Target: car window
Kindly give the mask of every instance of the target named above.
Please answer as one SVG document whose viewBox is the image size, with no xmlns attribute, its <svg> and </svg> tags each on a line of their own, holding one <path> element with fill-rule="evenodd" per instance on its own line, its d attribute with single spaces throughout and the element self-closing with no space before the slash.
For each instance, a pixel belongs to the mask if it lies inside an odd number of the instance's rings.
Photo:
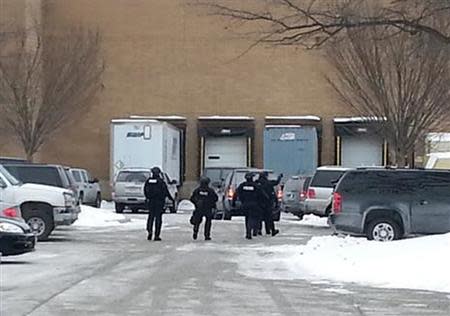
<svg viewBox="0 0 450 316">
<path fill-rule="evenodd" d="M 21 184 L 20 183 L 20 181 L 15 177 L 6 169 L 2 166 L 0 164 L 0 172 L 6 179 L 6 180 L 10 182 L 10 184 L 15 185 Z"/>
<path fill-rule="evenodd" d="M 65 188 L 70 188 L 71 186 L 71 184 L 68 175 L 67 175 L 65 170 L 61 167 L 56 168 L 59 170 L 60 178 L 61 176 L 62 186 Z"/>
<path fill-rule="evenodd" d="M 93 179 L 91 175 L 88 171 L 85 171 L 86 176 L 88 180 L 88 181 L 92 181 Z"/>
<path fill-rule="evenodd" d="M 441 195 L 448 195 L 450 192 L 450 173 L 446 172 L 421 172 L 420 179 L 419 188 L 421 192 L 426 194 Z"/>
<path fill-rule="evenodd" d="M 150 172 L 130 171 L 120 171 L 116 179 L 116 182 L 128 182 L 143 183 L 149 178 L 150 174 Z"/>
<path fill-rule="evenodd" d="M 83 171 L 81 172 L 82 176 L 84 182 L 89 182 L 89 181 L 86 171 Z"/>
<path fill-rule="evenodd" d="M 333 182 L 337 181 L 343 175 L 345 171 L 329 170 L 317 170 L 315 175 L 314 176 L 310 185 L 312 187 L 320 187 L 331 188 L 335 187 Z"/>
<path fill-rule="evenodd" d="M 349 193 L 365 193 L 384 194 L 393 193 L 397 194 L 402 193 L 413 193 L 421 189 L 419 188 L 421 181 L 419 172 L 403 171 L 353 171 L 346 174 L 339 185 L 339 189 Z"/>
<path fill-rule="evenodd" d="M 58 171 L 55 167 L 45 166 L 6 166 L 5 168 L 14 176 L 20 180 L 25 183 L 30 183 L 41 184 L 65 188 L 62 182 L 61 177 Z"/>
<path fill-rule="evenodd" d="M 79 171 L 75 170 L 71 170 L 71 172 L 76 182 L 82 182 L 81 175 Z"/>
<path fill-rule="evenodd" d="M 211 181 L 211 183 L 216 182 L 220 182 L 221 180 L 221 170 L 219 169 L 205 169 L 204 172 L 204 176 L 208 177 Z"/>
<path fill-rule="evenodd" d="M 71 172 L 69 171 L 71 170 L 64 169 L 65 173 L 71 187 L 75 185 L 75 180 Z"/>
<path fill-rule="evenodd" d="M 284 190 L 289 191 L 300 191 L 300 190 L 303 186 L 305 179 L 301 178 L 297 179 L 290 179 L 286 181 L 284 188 Z"/>
</svg>

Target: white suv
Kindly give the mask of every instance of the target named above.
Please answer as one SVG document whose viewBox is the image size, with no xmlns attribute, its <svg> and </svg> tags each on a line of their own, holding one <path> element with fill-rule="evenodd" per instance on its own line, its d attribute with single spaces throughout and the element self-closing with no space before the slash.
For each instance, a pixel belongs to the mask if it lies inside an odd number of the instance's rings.
<svg viewBox="0 0 450 316">
<path fill-rule="evenodd" d="M 331 212 L 332 197 L 334 186 L 343 174 L 351 168 L 349 168 L 330 166 L 324 166 L 316 169 L 316 171 L 312 178 L 306 193 L 305 208 L 305 214 L 314 214 L 320 216 L 328 216 Z"/>
<path fill-rule="evenodd" d="M 79 209 L 76 204 L 76 200 L 72 191 L 66 189 L 44 185 L 27 183 L 23 184 L 13 176 L 0 164 L 0 208 L 1 210 L 15 206 L 19 206 L 23 218 L 35 233 L 39 240 L 45 240 L 57 225 L 70 225 L 77 220 Z"/>
<path fill-rule="evenodd" d="M 124 168 L 119 171 L 112 186 L 112 197 L 115 204 L 116 212 L 121 214 L 126 207 L 130 208 L 132 212 L 136 212 L 141 209 L 147 209 L 146 200 L 144 193 L 144 186 L 151 173 L 151 169 L 139 168 Z M 167 199 L 166 204 L 166 209 L 168 208 L 171 213 L 176 213 L 177 209 L 178 193 L 177 184 L 177 180 L 170 180 L 169 176 L 164 171 L 162 174 L 164 180 L 168 187 L 169 192 L 176 202 L 173 203 Z"/>
</svg>

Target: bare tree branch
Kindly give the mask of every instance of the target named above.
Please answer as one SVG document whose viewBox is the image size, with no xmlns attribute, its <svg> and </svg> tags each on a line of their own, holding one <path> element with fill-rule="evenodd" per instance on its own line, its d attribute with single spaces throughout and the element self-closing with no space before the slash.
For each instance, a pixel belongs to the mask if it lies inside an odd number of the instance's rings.
<svg viewBox="0 0 450 316">
<path fill-rule="evenodd" d="M 28 159 L 32 160 L 33 156 L 49 138 L 62 126 L 76 120 L 87 113 L 95 96 L 102 88 L 102 76 L 104 68 L 100 50 L 101 39 L 97 32 L 81 29 L 72 29 L 63 31 L 56 34 L 43 34 L 39 27 L 32 30 L 17 30 L 10 34 L 0 47 L 0 110 L 2 114 L 2 118 L 9 130 L 20 140 Z"/>
<path fill-rule="evenodd" d="M 445 122 L 446 118 L 450 113 L 450 91 L 447 86 L 450 81 L 450 60 L 448 56 L 450 48 L 437 42 L 436 38 L 426 34 L 418 34 L 413 40 L 407 33 L 400 33 L 387 39 L 377 40 L 383 31 L 379 26 L 358 31 L 347 31 L 347 38 L 327 47 L 326 52 L 327 57 L 334 69 L 336 75 L 328 77 L 328 81 L 343 102 L 348 105 L 359 115 L 367 118 L 366 122 L 378 123 L 380 133 L 390 144 L 392 152 L 393 162 L 403 166 L 405 162 L 405 156 L 414 150 L 418 143 L 423 140 L 426 134 Z"/>
<path fill-rule="evenodd" d="M 450 44 L 450 35 L 448 24 L 450 17 L 450 0 L 392 0 L 384 1 L 362 0 L 325 0 L 321 1 L 299 0 L 260 0 L 256 1 L 198 0 L 189 1 L 198 6 L 206 9 L 209 14 L 225 17 L 234 20 L 243 21 L 265 28 L 261 31 L 261 35 L 272 34 L 272 36 L 259 37 L 259 42 L 272 44 L 291 45 L 299 45 L 311 48 L 316 48 L 327 42 L 330 38 L 340 35 L 343 31 L 378 26 L 383 26 L 390 31 L 401 31 L 413 35 L 419 33 L 427 33 L 443 44 Z M 436 25 L 434 19 L 446 17 L 447 25 Z"/>
</svg>

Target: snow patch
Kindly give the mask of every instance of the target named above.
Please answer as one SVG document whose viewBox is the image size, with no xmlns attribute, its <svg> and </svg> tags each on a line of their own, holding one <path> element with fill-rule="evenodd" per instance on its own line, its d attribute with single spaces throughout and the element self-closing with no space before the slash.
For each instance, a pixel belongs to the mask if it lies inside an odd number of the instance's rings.
<svg viewBox="0 0 450 316">
<path fill-rule="evenodd" d="M 328 218 L 326 217 L 321 217 L 311 214 L 307 214 L 309 215 L 304 215 L 303 219 L 301 221 L 295 222 L 298 223 L 300 225 L 304 226 L 323 227 L 329 227 L 328 222 Z"/>
<path fill-rule="evenodd" d="M 268 120 L 306 120 L 317 121 L 321 121 L 321 118 L 317 116 L 311 115 L 307 115 L 303 116 L 266 116 L 265 119 Z"/>
<path fill-rule="evenodd" d="M 330 236 L 314 237 L 305 245 L 283 245 L 267 247 L 249 247 L 233 250 L 239 254 L 233 259 L 238 265 L 238 272 L 249 277 L 268 279 L 306 279 L 315 282 L 325 280 L 330 280 L 334 282 L 348 282 L 377 287 L 390 288 L 404 288 L 429 291 L 450 292 L 450 275 L 447 271 L 450 264 L 450 233 L 447 234 L 421 237 L 385 243 L 370 241 L 363 238 Z"/>
<path fill-rule="evenodd" d="M 131 220 L 125 217 L 124 215 L 115 213 L 114 208 L 111 209 L 107 208 L 96 208 L 84 205 L 81 205 L 81 212 L 79 213 L 78 220 L 72 226 L 79 227 L 97 227 L 120 226 L 133 224 L 133 225 L 142 223 L 146 220 Z"/>
<path fill-rule="evenodd" d="M 323 291 L 328 292 L 340 294 L 344 294 L 346 295 L 350 294 L 354 294 L 354 292 L 341 288 L 326 288 L 328 289 L 324 289 Z"/>
<path fill-rule="evenodd" d="M 179 202 L 177 209 L 177 211 L 186 212 L 191 212 L 195 210 L 195 206 L 194 205 L 191 201 L 187 200 L 183 200 Z"/>
</svg>

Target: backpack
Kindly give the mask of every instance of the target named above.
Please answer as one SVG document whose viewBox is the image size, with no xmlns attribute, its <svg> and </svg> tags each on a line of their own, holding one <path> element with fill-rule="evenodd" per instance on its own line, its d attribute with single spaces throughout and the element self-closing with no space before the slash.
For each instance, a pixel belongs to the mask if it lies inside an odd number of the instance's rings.
<svg viewBox="0 0 450 316">
<path fill-rule="evenodd" d="M 160 180 L 159 179 L 155 179 L 149 178 L 151 179 L 148 179 L 145 186 L 146 192 L 146 196 L 151 200 L 164 199 L 165 197 L 164 183 Z"/>
</svg>

